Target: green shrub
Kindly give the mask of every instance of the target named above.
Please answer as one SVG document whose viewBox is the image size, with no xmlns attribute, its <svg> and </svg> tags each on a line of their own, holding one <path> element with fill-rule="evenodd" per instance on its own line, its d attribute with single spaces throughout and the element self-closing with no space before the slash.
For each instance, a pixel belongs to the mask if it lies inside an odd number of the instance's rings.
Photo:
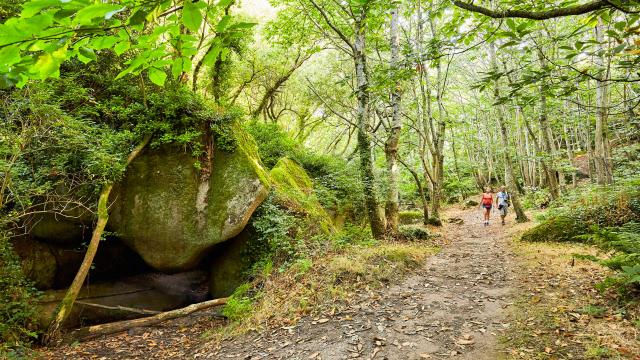
<svg viewBox="0 0 640 360">
<path fill-rule="evenodd" d="M 274 201 L 273 195 L 270 195 L 254 214 L 249 225 L 253 233 L 252 242 L 247 249 L 244 257 L 251 263 L 259 263 L 265 261 L 270 261 L 278 265 L 286 263 L 296 259 L 300 251 L 300 244 L 295 237 L 296 218 L 285 210 L 278 206 Z"/>
<path fill-rule="evenodd" d="M 400 213 L 399 211 L 399 216 L 400 224 L 406 225 L 415 224 L 421 223 L 424 219 L 424 213 L 421 211 L 401 211 Z"/>
<path fill-rule="evenodd" d="M 253 136 L 256 141 L 261 159 L 266 167 L 270 169 L 275 166 L 279 159 L 284 157 L 295 158 L 295 154 L 300 147 L 278 124 L 266 124 L 261 122 L 253 121 L 244 125 L 247 132 Z"/>
<path fill-rule="evenodd" d="M 433 238 L 434 234 L 431 233 L 426 229 L 420 226 L 400 226 L 399 231 L 399 235 L 402 239 L 412 241 L 428 240 Z"/>
<path fill-rule="evenodd" d="M 38 335 L 36 325 L 37 318 L 36 305 L 39 294 L 23 274 L 20 266 L 20 262 L 5 234 L 0 234 L 0 359 L 4 355 L 10 358 L 14 357 L 19 358 L 28 346 Z"/>
<path fill-rule="evenodd" d="M 620 226 L 632 221 L 640 222 L 640 178 L 620 182 L 614 186 L 590 186 L 579 188 L 565 194 L 557 201 L 552 203 L 550 209 L 543 218 L 552 218 L 558 216 L 566 216 L 590 226 L 595 225 L 602 227 Z"/>
<path fill-rule="evenodd" d="M 531 242 L 571 242 L 581 240 L 575 237 L 584 234 L 589 230 L 587 226 L 571 218 L 564 216 L 560 216 L 548 219 L 535 227 L 527 231 L 522 235 L 521 240 Z"/>
<path fill-rule="evenodd" d="M 522 199 L 522 206 L 526 209 L 539 209 L 547 207 L 551 201 L 551 196 L 550 192 L 546 189 L 535 189 L 529 188 L 526 192 Z"/>
<path fill-rule="evenodd" d="M 590 259 L 610 268 L 618 271 L 617 275 L 608 278 L 601 284 L 601 288 L 616 287 L 624 291 L 640 289 L 640 223 L 635 222 L 631 222 L 619 227 L 601 228 L 597 226 L 591 227 L 591 233 L 580 237 L 582 239 L 597 246 L 605 251 L 610 255 L 606 258 L 601 258 L 590 256 L 585 258 Z"/>
<path fill-rule="evenodd" d="M 369 226 L 363 227 L 351 224 L 346 224 L 344 228 L 337 234 L 333 237 L 333 241 L 334 247 L 339 248 L 343 248 L 349 245 L 353 245 L 370 246 L 377 244 L 377 242 L 373 237 Z"/>
<path fill-rule="evenodd" d="M 456 203 L 465 198 L 478 192 L 473 176 L 472 177 L 470 173 L 469 176 L 462 177 L 460 180 L 454 177 L 448 178 L 443 185 L 443 192 L 446 198 L 445 199 L 447 203 Z"/>
</svg>

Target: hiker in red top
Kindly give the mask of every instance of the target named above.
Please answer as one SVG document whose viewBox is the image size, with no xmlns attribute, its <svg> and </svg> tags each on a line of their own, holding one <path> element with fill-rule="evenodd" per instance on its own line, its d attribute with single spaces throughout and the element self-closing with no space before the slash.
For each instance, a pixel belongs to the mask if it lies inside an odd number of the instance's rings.
<svg viewBox="0 0 640 360">
<path fill-rule="evenodd" d="M 493 196 L 492 189 L 488 187 L 487 187 L 482 195 L 481 204 L 481 206 L 484 210 L 484 226 L 489 226 L 490 212 L 492 208 L 493 204 Z"/>
</svg>

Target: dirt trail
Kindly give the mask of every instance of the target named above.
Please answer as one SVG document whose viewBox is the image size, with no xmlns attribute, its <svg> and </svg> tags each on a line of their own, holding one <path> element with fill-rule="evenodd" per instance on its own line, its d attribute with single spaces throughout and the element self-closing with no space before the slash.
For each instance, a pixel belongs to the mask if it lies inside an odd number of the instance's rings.
<svg viewBox="0 0 640 360">
<path fill-rule="evenodd" d="M 514 285 L 514 260 L 507 243 L 511 236 L 526 225 L 516 225 L 512 215 L 508 216 L 507 226 L 502 227 L 495 219 L 489 227 L 483 227 L 478 209 L 465 210 L 450 210 L 444 218 L 461 218 L 464 224 L 446 224 L 443 233 L 447 244 L 440 253 L 430 258 L 421 270 L 398 285 L 369 292 L 360 293 L 338 312 L 325 318 L 303 319 L 294 327 L 279 328 L 247 335 L 225 342 L 215 349 L 202 341 L 201 333 L 222 324 L 212 311 L 205 311 L 190 317 L 167 322 L 152 328 L 134 329 L 128 332 L 83 343 L 77 346 L 58 348 L 44 354 L 46 359 L 303 359 L 439 359 L 452 357 L 478 360 L 500 358 L 498 337 L 509 325 L 504 322 L 504 308 L 510 303 Z"/>
<path fill-rule="evenodd" d="M 208 353 L 201 348 L 198 358 L 217 359 L 233 358 L 246 359 L 344 359 L 353 358 L 372 359 L 435 359 L 455 357 L 461 359 L 499 359 L 497 337 L 510 325 L 504 322 L 503 309 L 509 304 L 513 286 L 513 255 L 508 249 L 507 242 L 514 232 L 522 228 L 510 216 L 504 228 L 495 221 L 488 227 L 482 226 L 477 209 L 462 211 L 452 211 L 446 215 L 464 220 L 462 225 L 446 224 L 444 231 L 448 244 L 442 252 L 430 258 L 422 270 L 399 285 L 371 293 L 364 293 L 352 301 L 351 305 L 333 316 L 323 319 L 304 319 L 292 328 L 282 328 L 266 333 L 245 337 L 223 344 L 219 352 Z"/>
</svg>

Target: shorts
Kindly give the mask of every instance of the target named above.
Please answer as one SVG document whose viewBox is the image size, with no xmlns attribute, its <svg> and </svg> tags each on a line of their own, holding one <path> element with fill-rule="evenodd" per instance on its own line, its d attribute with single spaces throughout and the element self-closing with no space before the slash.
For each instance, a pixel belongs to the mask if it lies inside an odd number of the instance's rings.
<svg viewBox="0 0 640 360">
<path fill-rule="evenodd" d="M 483 208 L 490 210 L 492 209 L 492 205 L 490 204 L 485 204 L 487 205 L 483 205 Z"/>
<path fill-rule="evenodd" d="M 508 206 L 504 205 L 500 205 L 498 209 L 499 209 L 501 216 L 506 216 L 507 214 L 507 212 Z"/>
</svg>

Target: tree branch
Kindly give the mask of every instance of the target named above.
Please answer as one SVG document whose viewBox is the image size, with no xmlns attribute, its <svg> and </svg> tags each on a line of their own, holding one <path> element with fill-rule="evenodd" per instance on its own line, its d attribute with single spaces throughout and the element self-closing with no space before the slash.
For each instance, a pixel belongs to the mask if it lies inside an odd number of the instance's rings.
<svg viewBox="0 0 640 360">
<path fill-rule="evenodd" d="M 325 21 L 328 26 L 349 46 L 354 53 L 356 51 L 355 50 L 354 46 L 349 39 L 345 36 L 343 32 L 335 26 L 329 18 L 325 11 L 313 0 L 309 0 L 310 2 L 313 6 L 321 15 Z"/>
<path fill-rule="evenodd" d="M 485 15 L 494 18 L 523 18 L 537 20 L 542 20 L 561 17 L 580 15 L 603 9 L 611 8 L 612 6 L 610 2 L 605 0 L 596 0 L 586 4 L 578 5 L 562 8 L 540 11 L 516 10 L 494 10 L 469 3 L 459 0 L 453 0 L 454 5 L 460 8 Z"/>
</svg>

